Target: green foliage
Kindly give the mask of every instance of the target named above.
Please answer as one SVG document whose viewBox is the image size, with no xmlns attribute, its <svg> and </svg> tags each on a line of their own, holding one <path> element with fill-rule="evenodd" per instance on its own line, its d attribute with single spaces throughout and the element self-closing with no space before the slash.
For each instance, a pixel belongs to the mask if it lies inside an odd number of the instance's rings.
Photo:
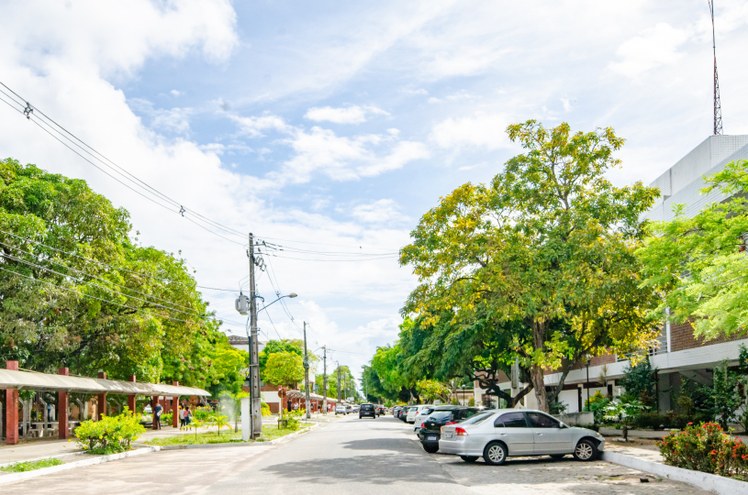
<svg viewBox="0 0 748 495">
<path fill-rule="evenodd" d="M 84 181 L 48 173 L 33 165 L 23 165 L 12 159 L 0 160 L 0 244 L 5 255 L 3 264 L 5 271 L 0 281 L 0 360 L 18 359 L 22 367 L 42 371 L 54 371 L 64 362 L 73 374 L 94 375 L 101 369 L 111 378 L 125 379 L 134 373 L 140 381 L 179 382 L 186 385 L 202 386 L 216 392 L 223 388 L 236 389 L 243 379 L 239 371 L 246 361 L 240 352 L 231 348 L 217 321 L 208 312 L 185 261 L 153 247 L 142 247 L 129 237 L 131 227 L 128 211 L 114 207 L 109 200 L 91 190 Z"/>
<path fill-rule="evenodd" d="M 704 180 L 710 185 L 703 192 L 718 190 L 731 197 L 727 200 L 708 205 L 693 217 L 687 218 L 679 208 L 675 220 L 653 224 L 650 236 L 638 254 L 645 268 L 645 284 L 661 294 L 661 303 L 657 310 L 660 315 L 668 307 L 671 311 L 671 319 L 677 322 L 691 322 L 697 336 L 712 339 L 722 335 L 733 336 L 746 335 L 748 327 L 748 288 L 744 282 L 748 276 L 748 265 L 745 252 L 741 252 L 742 239 L 748 228 L 748 161 L 742 160 L 727 164 L 722 171 Z"/>
<path fill-rule="evenodd" d="M 160 421 L 162 425 L 168 425 L 172 424 L 173 416 L 174 415 L 170 412 L 166 413 L 163 413 L 160 418 Z"/>
<path fill-rule="evenodd" d="M 748 447 L 738 438 L 732 437 L 724 432 L 720 425 L 713 423 L 703 423 L 697 426 L 690 423 L 684 430 L 677 432 L 672 432 L 658 444 L 661 453 L 666 463 L 677 467 L 747 480 L 748 476 Z"/>
<path fill-rule="evenodd" d="M 63 463 L 60 459 L 54 458 L 49 458 L 32 461 L 15 463 L 7 466 L 0 467 L 0 471 L 15 473 L 16 472 L 24 472 L 60 465 Z"/>
<path fill-rule="evenodd" d="M 649 359 L 645 359 L 634 366 L 628 366 L 619 382 L 625 389 L 624 397 L 629 401 L 634 400 L 638 401 L 649 408 L 656 407 L 657 403 L 656 384 L 656 370 L 652 368 Z"/>
<path fill-rule="evenodd" d="M 272 415 L 272 413 L 269 406 L 266 402 L 261 402 L 261 415 L 264 417 L 268 417 Z"/>
<path fill-rule="evenodd" d="M 449 401 L 450 393 L 450 389 L 443 383 L 433 380 L 419 380 L 416 384 L 416 388 L 420 397 L 423 402 L 430 403 L 438 401 L 445 403 Z"/>
<path fill-rule="evenodd" d="M 145 432 L 145 428 L 140 424 L 138 418 L 128 410 L 117 416 L 104 416 L 98 421 L 89 420 L 81 422 L 74 432 L 78 442 L 85 451 L 92 454 L 111 454 L 129 450 L 132 442 Z"/>
<path fill-rule="evenodd" d="M 295 431 L 299 429 L 301 425 L 301 419 L 304 414 L 303 410 L 297 410 L 293 411 L 288 411 L 283 414 L 281 418 L 284 422 L 283 428 Z"/>
<path fill-rule="evenodd" d="M 607 409 L 611 402 L 609 398 L 604 396 L 597 390 L 589 399 L 585 405 L 585 411 L 593 412 L 594 420 L 594 424 L 598 425 L 602 423 Z"/>
<path fill-rule="evenodd" d="M 262 378 L 264 382 L 280 386 L 286 386 L 293 387 L 304 379 L 304 375 L 303 360 L 301 355 L 293 352 L 281 351 L 269 355 L 266 363 L 265 368 L 262 372 Z"/>
<path fill-rule="evenodd" d="M 281 352 L 290 352 L 298 355 L 298 356 L 303 357 L 303 341 L 296 339 L 283 339 L 281 340 L 269 340 L 259 354 L 259 363 L 261 372 L 266 369 L 268 359 L 271 354 Z"/>
<path fill-rule="evenodd" d="M 641 414 L 647 411 L 650 408 L 638 400 L 630 397 L 623 396 L 614 399 L 607 404 L 604 409 L 603 420 L 609 422 L 619 422 L 625 425 L 629 426 L 633 425 Z"/>
<path fill-rule="evenodd" d="M 658 331 L 651 318 L 652 292 L 640 287 L 639 264 L 633 253 L 644 234 L 640 215 L 649 208 L 658 192 L 639 183 L 629 187 L 615 188 L 606 178 L 606 173 L 619 162 L 612 156 L 624 143 L 611 129 L 573 133 L 566 122 L 548 130 L 534 120 L 508 127 L 509 138 L 522 146 L 525 152 L 509 160 L 503 170 L 487 185 L 464 184 L 442 199 L 437 206 L 425 214 L 411 235 L 412 243 L 401 250 L 401 264 L 410 265 L 421 283 L 407 299 L 404 312 L 418 324 L 410 336 L 400 335 L 406 355 L 401 373 L 407 378 L 409 367 L 433 370 L 425 377 L 443 379 L 479 372 L 489 382 L 498 383 L 500 371 L 508 371 L 515 359 L 533 386 L 541 409 L 549 409 L 544 382 L 544 369 L 560 369 L 562 377 L 585 356 L 616 352 L 620 354 L 646 347 Z M 554 393 L 563 388 L 563 378 Z"/>
</svg>

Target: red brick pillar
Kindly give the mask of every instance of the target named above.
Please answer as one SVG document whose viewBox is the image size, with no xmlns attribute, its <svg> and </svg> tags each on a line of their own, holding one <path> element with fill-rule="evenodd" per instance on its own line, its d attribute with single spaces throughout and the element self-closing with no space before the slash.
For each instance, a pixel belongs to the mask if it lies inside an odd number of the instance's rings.
<svg viewBox="0 0 748 495">
<path fill-rule="evenodd" d="M 57 407 L 58 429 L 58 434 L 60 439 L 68 439 L 68 402 L 69 400 L 67 391 L 59 391 L 57 394 Z M 58 374 L 63 375 L 69 375 L 69 370 L 66 366 L 58 370 Z"/>
<path fill-rule="evenodd" d="M 96 421 L 101 420 L 103 416 L 107 413 L 106 406 L 106 399 L 107 395 L 105 391 L 97 395 L 97 414 Z M 107 377 L 106 373 L 102 371 L 98 371 L 98 378 L 102 379 L 106 379 Z"/>
<path fill-rule="evenodd" d="M 172 427 L 176 429 L 179 427 L 179 396 L 172 396 Z M 172 385 L 179 386 L 179 382 L 175 381 Z"/>
<path fill-rule="evenodd" d="M 13 445 L 17 444 L 19 440 L 18 423 L 18 390 L 14 388 L 8 388 L 5 392 L 5 397 L 6 411 L 5 418 L 6 444 Z M 6 362 L 6 369 L 11 370 L 18 370 L 18 361 L 10 360 Z"/>
<path fill-rule="evenodd" d="M 129 410 L 133 413 L 136 413 L 136 395 L 134 394 L 128 396 L 128 406 Z M 135 381 L 136 383 L 136 375 L 131 375 L 129 381 L 134 383 Z"/>
</svg>

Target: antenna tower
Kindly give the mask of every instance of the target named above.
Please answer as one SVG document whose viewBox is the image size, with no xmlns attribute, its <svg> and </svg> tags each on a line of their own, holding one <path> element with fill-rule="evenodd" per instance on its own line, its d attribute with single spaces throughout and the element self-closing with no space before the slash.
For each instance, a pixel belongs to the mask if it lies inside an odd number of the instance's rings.
<svg viewBox="0 0 748 495">
<path fill-rule="evenodd" d="M 714 23 L 714 5 L 713 0 L 707 0 L 709 6 L 711 17 L 712 27 L 713 49 L 714 70 L 713 95 L 713 113 L 714 111 L 713 132 L 714 135 L 722 135 L 723 133 L 721 102 L 718 75 L 716 53 L 716 43 Z"/>
</svg>

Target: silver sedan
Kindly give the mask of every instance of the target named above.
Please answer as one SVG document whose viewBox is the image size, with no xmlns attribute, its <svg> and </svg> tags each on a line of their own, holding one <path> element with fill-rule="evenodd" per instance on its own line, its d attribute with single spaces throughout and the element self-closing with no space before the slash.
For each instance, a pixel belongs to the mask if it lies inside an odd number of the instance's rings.
<svg viewBox="0 0 748 495">
<path fill-rule="evenodd" d="M 604 449 L 604 438 L 597 432 L 584 428 L 570 427 L 544 412 L 531 410 L 503 409 L 483 412 L 457 424 L 442 427 L 439 448 L 440 453 L 459 455 L 466 462 L 474 462 L 482 456 L 487 464 L 501 465 L 511 456 L 549 455 L 555 459 L 571 453 L 577 460 L 584 461 L 595 460 Z"/>
</svg>

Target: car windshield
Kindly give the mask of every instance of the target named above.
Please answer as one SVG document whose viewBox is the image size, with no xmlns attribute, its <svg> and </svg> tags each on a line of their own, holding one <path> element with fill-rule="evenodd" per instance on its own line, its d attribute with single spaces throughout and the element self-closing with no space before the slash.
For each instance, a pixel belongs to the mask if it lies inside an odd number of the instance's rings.
<svg viewBox="0 0 748 495">
<path fill-rule="evenodd" d="M 431 420 L 436 420 L 443 419 L 450 416 L 452 412 L 448 411 L 437 411 L 433 413 L 429 416 L 430 421 Z"/>
<path fill-rule="evenodd" d="M 478 424 L 484 421 L 495 414 L 492 412 L 485 412 L 474 415 L 470 418 L 465 420 L 460 423 L 464 425 L 471 424 Z"/>
</svg>

